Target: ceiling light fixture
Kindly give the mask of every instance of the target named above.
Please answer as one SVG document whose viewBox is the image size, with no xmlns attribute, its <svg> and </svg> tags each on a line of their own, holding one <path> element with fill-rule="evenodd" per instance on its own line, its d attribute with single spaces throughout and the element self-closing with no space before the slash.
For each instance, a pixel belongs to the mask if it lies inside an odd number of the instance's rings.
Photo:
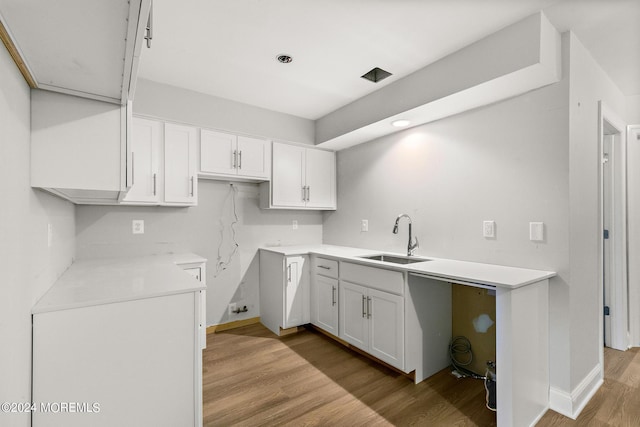
<svg viewBox="0 0 640 427">
<path fill-rule="evenodd" d="M 291 63 L 293 60 L 294 59 L 290 56 L 285 54 L 281 54 L 276 57 L 279 62 L 282 63 Z"/>
<path fill-rule="evenodd" d="M 405 127 L 409 125 L 410 123 L 410 121 L 405 119 L 400 119 L 392 122 L 391 121 L 392 126 L 397 127 Z"/>
</svg>

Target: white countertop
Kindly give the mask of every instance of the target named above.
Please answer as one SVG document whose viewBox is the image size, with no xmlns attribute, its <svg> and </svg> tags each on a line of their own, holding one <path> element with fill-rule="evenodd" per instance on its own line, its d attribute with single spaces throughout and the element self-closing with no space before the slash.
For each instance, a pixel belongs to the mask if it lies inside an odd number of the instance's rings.
<svg viewBox="0 0 640 427">
<path fill-rule="evenodd" d="M 388 252 L 338 246 L 324 245 L 310 245 L 308 246 L 300 246 L 266 247 L 260 249 L 282 254 L 286 256 L 312 254 L 339 259 L 345 261 L 354 262 L 382 267 L 389 269 L 430 276 L 435 278 L 488 286 L 513 289 L 556 276 L 555 272 L 472 262 L 438 258 L 425 256 L 415 256 L 416 259 L 425 259 L 425 262 L 420 262 L 409 264 L 397 264 L 360 258 L 362 256 L 374 255 Z M 404 254 L 391 253 L 393 255 L 404 256 Z"/>
<path fill-rule="evenodd" d="M 197 279 L 180 268 L 178 264 L 185 264 L 206 262 L 206 259 L 194 254 L 169 254 L 140 257 L 96 259 L 76 261 L 67 270 L 52 286 L 35 305 L 32 309 L 33 314 L 111 303 L 197 291 L 206 287 Z"/>
</svg>

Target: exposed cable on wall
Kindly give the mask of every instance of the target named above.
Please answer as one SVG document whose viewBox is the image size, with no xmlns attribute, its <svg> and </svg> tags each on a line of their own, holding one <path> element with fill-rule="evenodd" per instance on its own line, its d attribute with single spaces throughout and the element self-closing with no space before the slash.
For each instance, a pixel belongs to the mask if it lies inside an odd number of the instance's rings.
<svg viewBox="0 0 640 427">
<path fill-rule="evenodd" d="M 229 226 L 231 233 L 232 246 L 233 248 L 226 260 L 223 260 L 222 249 L 224 242 L 224 225 L 223 218 L 220 219 L 220 242 L 218 246 L 216 268 L 214 275 L 216 278 L 220 273 L 228 268 L 238 250 L 239 246 L 238 242 L 236 240 L 236 233 L 235 226 L 239 220 L 236 208 L 236 200 L 237 190 L 233 183 L 230 183 L 230 191 L 233 220 Z"/>
</svg>

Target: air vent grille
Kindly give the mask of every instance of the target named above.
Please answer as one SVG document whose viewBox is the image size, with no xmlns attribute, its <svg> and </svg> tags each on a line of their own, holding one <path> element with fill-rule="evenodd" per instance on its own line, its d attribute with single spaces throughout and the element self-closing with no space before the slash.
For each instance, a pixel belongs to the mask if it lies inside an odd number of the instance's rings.
<svg viewBox="0 0 640 427">
<path fill-rule="evenodd" d="M 361 77 L 372 82 L 376 83 L 392 75 L 393 74 L 389 72 L 377 67 L 374 68 L 363 75 Z"/>
</svg>

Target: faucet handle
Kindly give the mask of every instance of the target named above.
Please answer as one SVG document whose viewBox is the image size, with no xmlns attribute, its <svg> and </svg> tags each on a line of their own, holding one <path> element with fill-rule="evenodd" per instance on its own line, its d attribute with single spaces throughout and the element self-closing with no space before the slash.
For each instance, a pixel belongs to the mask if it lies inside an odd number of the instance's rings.
<svg viewBox="0 0 640 427">
<path fill-rule="evenodd" d="M 413 255 L 413 251 L 418 247 L 419 247 L 419 244 L 417 236 L 415 238 L 414 236 L 413 242 L 409 242 L 409 248 L 408 246 L 409 251 L 408 255 Z"/>
</svg>

